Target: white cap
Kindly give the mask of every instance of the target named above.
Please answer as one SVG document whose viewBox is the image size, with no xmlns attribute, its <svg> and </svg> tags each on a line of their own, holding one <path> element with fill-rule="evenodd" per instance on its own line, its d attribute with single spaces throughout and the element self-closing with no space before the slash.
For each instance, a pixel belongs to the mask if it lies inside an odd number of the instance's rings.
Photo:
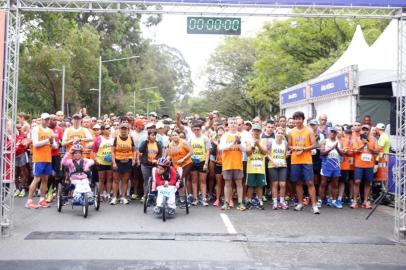
<svg viewBox="0 0 406 270">
<path fill-rule="evenodd" d="M 164 128 L 164 126 L 163 121 L 162 123 L 161 121 L 156 124 L 156 129 Z"/>
<path fill-rule="evenodd" d="M 385 129 L 385 125 L 382 123 L 378 123 L 376 126 L 377 129 L 384 130 Z"/>
<path fill-rule="evenodd" d="M 41 119 L 49 119 L 50 117 L 51 116 L 47 113 L 42 113 L 41 115 Z"/>
<path fill-rule="evenodd" d="M 99 129 L 102 127 L 98 124 L 95 124 L 93 127 L 93 129 Z"/>
</svg>

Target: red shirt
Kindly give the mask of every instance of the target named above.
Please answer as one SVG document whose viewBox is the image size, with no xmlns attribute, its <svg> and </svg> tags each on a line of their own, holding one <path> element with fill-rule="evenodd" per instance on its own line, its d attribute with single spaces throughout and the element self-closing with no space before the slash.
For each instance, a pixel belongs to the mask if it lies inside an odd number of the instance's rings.
<svg viewBox="0 0 406 270">
<path fill-rule="evenodd" d="M 17 134 L 16 137 L 16 156 L 17 156 L 24 153 L 25 151 L 26 153 L 26 146 L 24 146 L 22 142 L 23 142 L 23 141 L 26 137 L 24 133 L 20 134 Z"/>
<path fill-rule="evenodd" d="M 163 180 L 162 175 L 159 174 L 157 170 L 155 170 L 156 187 L 163 186 L 165 183 L 165 181 L 169 181 L 169 185 L 171 186 L 175 186 L 176 184 L 176 172 L 174 168 L 172 167 L 170 167 L 170 173 L 169 178 L 171 179 L 164 179 Z"/>
<path fill-rule="evenodd" d="M 60 146 L 62 140 L 64 131 L 63 128 L 57 125 L 52 130 L 56 137 L 55 138 L 56 141 L 59 145 L 59 147 L 56 149 L 52 149 L 51 154 L 53 156 L 59 156 L 60 154 Z"/>
</svg>

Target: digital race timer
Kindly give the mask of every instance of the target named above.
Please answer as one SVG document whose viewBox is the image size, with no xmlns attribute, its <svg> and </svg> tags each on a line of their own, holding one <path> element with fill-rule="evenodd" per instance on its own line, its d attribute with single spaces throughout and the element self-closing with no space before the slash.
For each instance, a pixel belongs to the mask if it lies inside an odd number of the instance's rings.
<svg viewBox="0 0 406 270">
<path fill-rule="evenodd" d="M 241 35 L 241 18 L 236 18 L 202 17 L 187 17 L 187 34 L 211 34 L 234 35 Z"/>
</svg>

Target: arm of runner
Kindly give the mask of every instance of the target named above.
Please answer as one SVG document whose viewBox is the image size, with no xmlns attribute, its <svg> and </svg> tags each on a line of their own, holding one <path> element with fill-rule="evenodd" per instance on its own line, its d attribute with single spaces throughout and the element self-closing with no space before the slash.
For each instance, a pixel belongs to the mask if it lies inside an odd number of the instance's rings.
<svg viewBox="0 0 406 270">
<path fill-rule="evenodd" d="M 177 112 L 176 115 L 176 125 L 182 132 L 184 129 L 184 127 L 181 122 L 181 116 L 180 112 Z"/>
<path fill-rule="evenodd" d="M 306 147 L 303 148 L 303 151 L 310 151 L 316 148 L 316 140 L 314 134 L 314 133 L 311 129 L 309 132 L 311 144 L 310 146 Z"/>
<path fill-rule="evenodd" d="M 115 156 L 115 152 L 116 148 L 117 139 L 114 139 L 113 145 L 112 145 L 111 149 L 112 163 L 113 169 L 116 169 L 117 167 Z"/>
<path fill-rule="evenodd" d="M 261 153 L 261 154 L 266 155 L 268 151 L 267 148 L 266 142 L 260 140 L 258 144 L 259 149 Z"/>
<path fill-rule="evenodd" d="M 46 139 L 41 141 L 38 140 L 38 128 L 37 128 L 33 130 L 32 134 L 32 138 L 33 146 L 37 148 L 38 147 L 44 146 L 45 145 L 49 145 L 50 143 L 50 139 Z"/>
<path fill-rule="evenodd" d="M 251 156 L 253 151 L 252 152 L 252 147 L 251 142 L 247 142 L 246 145 L 246 154 L 249 156 Z"/>
<path fill-rule="evenodd" d="M 333 149 L 326 149 L 326 141 L 324 140 L 323 139 L 320 143 L 320 155 L 328 155 L 328 153 Z"/>
</svg>

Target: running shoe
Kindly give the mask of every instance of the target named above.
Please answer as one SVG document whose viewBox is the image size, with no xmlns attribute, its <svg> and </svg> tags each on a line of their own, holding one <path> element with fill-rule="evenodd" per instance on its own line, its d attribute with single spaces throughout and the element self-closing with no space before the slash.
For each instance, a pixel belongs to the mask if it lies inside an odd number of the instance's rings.
<svg viewBox="0 0 406 270">
<path fill-rule="evenodd" d="M 331 198 L 328 198 L 327 201 L 326 205 L 330 207 L 335 207 L 333 204 L 333 202 Z"/>
<path fill-rule="evenodd" d="M 274 203 L 272 207 L 273 210 L 278 210 L 278 204 L 276 204 Z"/>
<path fill-rule="evenodd" d="M 186 201 L 181 202 L 179 204 L 179 208 L 182 209 L 186 209 Z"/>
<path fill-rule="evenodd" d="M 237 210 L 241 211 L 245 211 L 246 209 L 246 208 L 242 202 L 240 203 L 239 203 L 236 209 Z"/>
<path fill-rule="evenodd" d="M 129 201 L 124 197 L 123 196 L 120 200 L 120 202 L 124 205 L 130 204 L 129 203 Z"/>
<path fill-rule="evenodd" d="M 302 211 L 304 208 L 303 204 L 297 204 L 294 209 L 296 211 Z"/>
<path fill-rule="evenodd" d="M 279 204 L 279 208 L 283 210 L 286 210 L 290 207 L 285 203 L 287 202 L 282 202 Z"/>
<path fill-rule="evenodd" d="M 132 194 L 131 196 L 131 200 L 138 200 L 139 198 L 137 194 Z"/>
<path fill-rule="evenodd" d="M 220 206 L 220 202 L 217 198 L 216 200 L 213 204 L 213 206 L 217 207 Z"/>
<path fill-rule="evenodd" d="M 191 203 L 193 206 L 197 206 L 198 204 L 198 200 L 195 200 Z"/>
<path fill-rule="evenodd" d="M 26 193 L 25 194 L 25 189 L 22 189 L 19 194 L 19 197 L 25 197 Z"/>
<path fill-rule="evenodd" d="M 318 207 L 317 206 L 313 206 L 312 209 L 313 209 L 313 213 L 316 214 L 320 214 L 320 211 Z"/>
<path fill-rule="evenodd" d="M 262 200 L 259 200 L 259 204 L 257 206 L 258 209 L 263 210 L 264 210 L 264 205 Z"/>
<path fill-rule="evenodd" d="M 37 208 L 41 207 L 32 200 L 28 201 L 27 202 L 25 205 L 26 208 L 31 209 L 39 209 Z"/>
<path fill-rule="evenodd" d="M 267 202 L 268 200 L 266 196 L 262 196 L 262 200 L 263 202 Z"/>
<path fill-rule="evenodd" d="M 297 201 L 293 198 L 291 198 L 289 202 L 291 207 L 293 207 L 297 206 Z"/>
<path fill-rule="evenodd" d="M 224 202 L 223 207 L 222 205 L 221 210 L 230 210 L 229 204 L 226 202 Z"/>
<path fill-rule="evenodd" d="M 117 198 L 113 197 L 110 202 L 110 205 L 117 205 L 118 201 L 117 202 Z"/>
<path fill-rule="evenodd" d="M 368 200 L 365 204 L 364 202 L 361 207 L 367 209 L 372 209 L 372 206 L 370 202 Z"/>
<path fill-rule="evenodd" d="M 229 207 L 232 208 L 234 208 L 234 202 L 232 199 L 229 203 Z"/>
<path fill-rule="evenodd" d="M 202 205 L 206 207 L 210 204 L 208 204 L 206 199 L 204 199 L 203 198 Z"/>
<path fill-rule="evenodd" d="M 245 205 L 246 209 L 251 209 L 253 205 L 251 201 L 252 200 L 247 199 L 245 202 Z"/>
<path fill-rule="evenodd" d="M 145 199 L 145 196 L 142 196 L 140 200 L 141 203 L 144 203 Z"/>
<path fill-rule="evenodd" d="M 193 197 L 190 193 L 187 198 L 187 202 L 190 204 L 192 204 L 193 200 Z"/>
<path fill-rule="evenodd" d="M 317 207 L 320 208 L 322 207 L 322 200 L 318 200 L 317 203 Z"/>
<path fill-rule="evenodd" d="M 303 205 L 306 206 L 309 204 L 309 198 L 307 197 L 306 196 L 303 200 Z"/>
<path fill-rule="evenodd" d="M 340 209 L 344 208 L 343 207 L 341 201 L 342 200 L 333 200 L 331 204 L 332 206 L 332 207 Z"/>
<path fill-rule="evenodd" d="M 45 201 L 47 200 L 41 200 L 38 205 L 41 207 L 45 208 L 49 208 L 50 207 L 49 204 Z"/>
<path fill-rule="evenodd" d="M 15 194 L 14 192 L 14 197 L 18 197 L 20 194 L 20 190 L 16 189 Z"/>
<path fill-rule="evenodd" d="M 357 202 L 352 202 L 352 205 L 351 203 L 350 208 L 354 209 L 358 208 L 358 206 Z"/>
</svg>

